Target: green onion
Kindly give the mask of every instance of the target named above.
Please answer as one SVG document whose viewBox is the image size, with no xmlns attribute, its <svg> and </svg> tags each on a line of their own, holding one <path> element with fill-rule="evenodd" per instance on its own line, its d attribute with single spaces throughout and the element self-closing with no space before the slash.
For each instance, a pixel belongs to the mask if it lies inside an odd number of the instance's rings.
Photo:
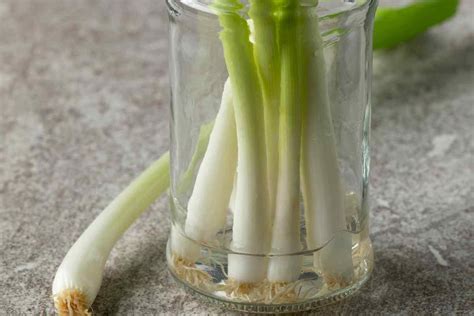
<svg viewBox="0 0 474 316">
<path fill-rule="evenodd" d="M 280 78 L 280 64 L 277 37 L 277 28 L 276 13 L 278 6 L 274 0 L 251 0 L 249 14 L 253 28 L 252 30 L 254 53 L 262 91 L 265 127 L 265 139 L 267 158 L 267 175 L 268 181 L 269 207 L 272 219 L 275 209 L 275 203 L 278 177 L 278 160 L 279 156 L 278 152 L 279 124 Z"/>
<path fill-rule="evenodd" d="M 301 250 L 300 233 L 300 162 L 302 106 L 305 89 L 303 74 L 303 52 L 302 37 L 304 37 L 299 0 L 290 0 L 280 6 L 279 15 L 279 36 L 281 71 L 281 92 L 278 155 L 279 166 L 278 171 L 278 184 L 275 215 L 273 220 L 272 243 L 272 254 L 293 253 Z M 271 258 L 267 277 L 270 282 L 291 282 L 297 280 L 300 274 L 302 260 L 301 256 L 276 256 Z"/>
<path fill-rule="evenodd" d="M 98 292 L 101 284 L 104 267 L 111 250 L 117 241 L 129 227 L 150 205 L 154 201 L 166 191 L 169 186 L 169 154 L 166 153 L 148 168 L 111 202 L 89 226 L 69 250 L 58 269 L 54 278 L 52 291 L 56 308 L 60 315 L 82 315 L 87 313 Z"/>
<path fill-rule="evenodd" d="M 198 171 L 193 191 L 188 203 L 185 227 L 185 235 L 199 242 L 206 242 L 212 239 L 218 231 L 225 226 L 226 214 L 233 188 L 234 180 L 234 172 L 236 168 L 237 146 L 235 121 L 230 82 L 226 81 L 224 88 L 221 105 L 212 130 L 207 148 Z M 172 250 L 180 259 L 191 263 L 195 261 L 199 253 L 196 245 L 176 236 L 172 243 Z"/>
<path fill-rule="evenodd" d="M 215 0 L 214 6 L 218 12 L 219 19 L 222 29 L 220 36 L 224 52 L 225 59 L 233 91 L 233 100 L 237 131 L 238 157 L 237 177 L 232 242 L 231 246 L 234 251 L 252 254 L 263 254 L 268 252 L 270 244 L 270 218 L 267 183 L 267 173 L 263 102 L 263 98 L 254 55 L 253 47 L 250 41 L 250 32 L 246 20 L 241 17 L 238 12 L 242 7 L 240 2 L 236 0 Z M 261 257 L 240 255 L 229 255 L 228 277 L 240 283 L 253 283 L 261 281 L 266 277 L 267 263 L 265 259 Z"/>
<path fill-rule="evenodd" d="M 346 226 L 343 200 L 344 196 L 341 176 L 339 172 L 334 130 L 332 120 L 326 78 L 326 69 L 325 65 L 322 39 L 320 35 L 318 21 L 309 16 L 305 19 L 305 29 L 303 35 L 305 39 L 305 61 L 307 72 L 307 90 L 305 114 L 303 120 L 301 169 L 302 187 L 305 211 L 305 218 L 308 246 L 312 249 L 322 247 L 335 236 L 338 232 L 346 230 Z M 348 235 L 343 242 L 330 243 L 321 251 L 315 252 L 314 266 L 322 271 L 327 283 L 345 285 L 351 281 L 352 275 L 351 237 Z"/>
</svg>

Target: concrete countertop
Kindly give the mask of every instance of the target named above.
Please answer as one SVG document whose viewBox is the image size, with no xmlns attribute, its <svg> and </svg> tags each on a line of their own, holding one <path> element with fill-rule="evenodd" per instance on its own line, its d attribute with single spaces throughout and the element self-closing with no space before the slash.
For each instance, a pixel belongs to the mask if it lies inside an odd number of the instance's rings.
<svg viewBox="0 0 474 316">
<path fill-rule="evenodd" d="M 0 2 L 0 315 L 49 314 L 53 312 L 50 296 L 52 279 L 56 269 L 69 247 L 99 212 L 136 175 L 168 148 L 167 16 L 164 1 L 105 1 L 4 0 Z M 445 314 L 473 312 L 474 280 L 474 157 L 474 2 L 465 0 L 456 18 L 393 51 L 375 54 L 374 69 L 371 198 L 372 203 L 371 231 L 375 252 L 375 270 L 372 277 L 359 293 L 341 303 L 319 310 L 324 314 Z M 216 313 L 224 311 L 203 304 L 183 291 L 168 274 L 165 262 L 165 245 L 169 229 L 166 198 L 162 198 L 126 234 L 113 251 L 106 270 L 102 287 L 93 307 L 97 314 L 144 315 L 162 313 Z"/>
</svg>

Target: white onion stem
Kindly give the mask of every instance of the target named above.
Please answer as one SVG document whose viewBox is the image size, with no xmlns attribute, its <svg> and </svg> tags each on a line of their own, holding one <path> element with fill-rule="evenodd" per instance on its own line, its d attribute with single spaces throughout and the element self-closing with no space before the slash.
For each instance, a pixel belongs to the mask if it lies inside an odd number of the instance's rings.
<svg viewBox="0 0 474 316">
<path fill-rule="evenodd" d="M 52 291 L 59 314 L 84 313 L 94 300 L 101 285 L 104 267 L 111 250 L 117 241 L 129 227 L 169 186 L 169 154 L 167 153 L 147 169 L 110 203 L 88 227 L 70 249 L 63 260 L 56 273 L 53 283 Z M 76 302 L 82 302 L 82 306 L 76 306 Z"/>
<path fill-rule="evenodd" d="M 237 159 L 237 141 L 234 111 L 232 103 L 232 88 L 228 79 L 224 87 L 220 108 L 216 117 L 207 148 L 197 174 L 193 191 L 188 203 L 187 214 L 184 230 L 187 237 L 198 242 L 207 242 L 212 240 L 220 229 L 225 226 L 227 211 L 233 188 Z M 198 244 L 185 241 L 179 238 L 172 238 L 172 251 L 181 258 L 193 262 L 197 259 L 196 257 Z"/>
</svg>

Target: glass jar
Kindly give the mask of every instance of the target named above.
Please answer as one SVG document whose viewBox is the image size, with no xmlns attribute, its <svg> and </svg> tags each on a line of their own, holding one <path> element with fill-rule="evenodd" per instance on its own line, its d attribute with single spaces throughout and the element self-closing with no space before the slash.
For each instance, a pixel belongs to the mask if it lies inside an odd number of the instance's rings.
<svg viewBox="0 0 474 316">
<path fill-rule="evenodd" d="M 190 291 L 225 308 L 249 312 L 292 312 L 306 310 L 338 300 L 356 291 L 368 278 L 373 267 L 373 254 L 368 231 L 368 199 L 372 42 L 372 31 L 376 0 L 338 1 L 262 0 L 167 0 L 170 20 L 171 128 L 171 179 L 170 202 L 172 227 L 167 249 L 167 261 L 172 275 Z"/>
</svg>

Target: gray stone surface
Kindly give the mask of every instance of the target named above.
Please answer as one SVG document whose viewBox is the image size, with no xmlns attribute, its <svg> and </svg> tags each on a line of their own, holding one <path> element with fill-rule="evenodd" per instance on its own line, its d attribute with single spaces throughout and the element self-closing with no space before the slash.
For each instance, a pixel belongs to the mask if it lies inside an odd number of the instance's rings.
<svg viewBox="0 0 474 316">
<path fill-rule="evenodd" d="M 104 1 L 2 0 L 0 7 L 0 314 L 52 314 L 50 288 L 54 272 L 67 250 L 88 224 L 129 181 L 168 147 L 167 20 L 164 1 Z M 473 312 L 474 240 L 473 136 L 474 114 L 474 2 L 465 0 L 456 18 L 396 50 L 376 54 L 373 102 L 373 163 L 371 183 L 372 203 L 371 231 L 375 250 L 375 270 L 371 279 L 358 294 L 339 304 L 320 310 L 322 314 L 447 314 Z M 162 313 L 218 313 L 224 311 L 201 304 L 176 285 L 166 271 L 164 249 L 169 228 L 166 201 L 162 199 L 130 229 L 112 252 L 101 290 L 92 308 L 99 314 L 144 315 Z"/>
</svg>

